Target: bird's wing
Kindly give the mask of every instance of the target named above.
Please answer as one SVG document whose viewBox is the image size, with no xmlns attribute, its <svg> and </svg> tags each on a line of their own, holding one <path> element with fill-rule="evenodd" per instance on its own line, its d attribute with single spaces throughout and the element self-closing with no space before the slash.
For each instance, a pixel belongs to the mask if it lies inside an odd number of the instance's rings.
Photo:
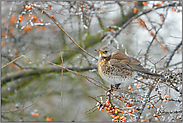
<svg viewBox="0 0 183 123">
<path fill-rule="evenodd" d="M 141 65 L 140 61 L 134 58 L 126 56 L 129 58 L 113 59 L 111 58 L 109 62 L 109 63 L 111 66 L 115 66 L 121 69 L 125 69 L 133 71 L 136 71 L 142 73 L 148 74 L 154 76 L 163 76 L 155 73 L 153 73 L 146 69 Z"/>
<path fill-rule="evenodd" d="M 143 72 L 141 71 L 146 71 L 146 69 L 144 69 L 138 60 L 131 58 L 127 59 L 123 59 L 121 60 L 117 59 L 119 60 L 115 59 L 110 59 L 109 63 L 111 66 L 115 66 L 121 69 L 125 69 L 134 71 Z"/>
</svg>

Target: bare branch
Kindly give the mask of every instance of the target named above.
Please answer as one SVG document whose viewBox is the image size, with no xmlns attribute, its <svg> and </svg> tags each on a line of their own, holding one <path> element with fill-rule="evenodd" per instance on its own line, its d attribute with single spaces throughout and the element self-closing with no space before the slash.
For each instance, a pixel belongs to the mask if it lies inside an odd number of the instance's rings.
<svg viewBox="0 0 183 123">
<path fill-rule="evenodd" d="M 13 80 L 26 77 L 28 76 L 39 75 L 47 73 L 54 72 L 61 73 L 59 72 L 63 69 L 62 68 L 54 67 L 48 67 L 44 68 L 37 68 L 33 70 L 28 70 L 18 71 L 20 72 L 10 74 L 6 76 L 3 76 L 1 79 L 2 84 L 6 84 L 6 83 L 11 81 L 12 80 Z M 87 70 L 97 69 L 97 66 L 93 67 L 89 67 L 79 68 L 69 68 L 67 69 L 78 71 L 89 71 Z M 63 72 L 68 72 L 65 70 L 63 70 Z"/>
<path fill-rule="evenodd" d="M 162 6 L 149 10 L 147 10 L 141 13 L 134 16 L 121 26 L 121 30 L 118 31 L 114 36 L 115 38 L 119 35 L 121 31 L 127 27 L 133 20 L 143 15 L 151 12 L 152 11 L 153 11 L 164 8 L 172 6 L 175 6 L 176 4 L 177 3 L 173 3 L 166 5 Z M 182 5 L 180 2 L 179 5 Z"/>
<path fill-rule="evenodd" d="M 176 51 L 181 47 L 182 43 L 182 40 L 176 47 L 173 51 L 169 58 L 165 64 L 165 66 L 166 68 L 170 66 L 169 65 Z"/>
<path fill-rule="evenodd" d="M 89 53 L 83 48 L 79 45 L 78 45 L 76 41 L 75 42 L 73 38 L 72 40 L 72 36 L 71 38 L 68 33 L 61 27 L 60 26 L 55 19 L 48 14 L 45 10 L 41 10 L 56 24 L 66 35 L 67 35 L 72 42 L 84 52 L 96 60 L 98 60 L 96 57 Z"/>
<path fill-rule="evenodd" d="M 24 110 L 32 106 L 38 102 L 39 100 L 35 102 L 30 105 L 25 107 L 21 109 L 14 110 L 6 111 L 0 111 L 3 113 L 15 112 L 19 111 Z"/>
</svg>

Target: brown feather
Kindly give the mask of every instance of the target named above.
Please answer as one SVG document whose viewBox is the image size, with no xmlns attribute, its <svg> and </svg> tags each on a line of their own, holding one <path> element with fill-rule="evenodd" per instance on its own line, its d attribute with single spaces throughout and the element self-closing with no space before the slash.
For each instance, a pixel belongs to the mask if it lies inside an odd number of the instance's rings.
<svg viewBox="0 0 183 123">
<path fill-rule="evenodd" d="M 118 53 L 112 56 L 111 57 L 110 62 L 109 60 L 110 65 L 115 66 L 122 69 L 126 69 L 128 70 L 135 71 L 147 74 L 154 76 L 161 76 L 161 77 L 163 76 L 155 73 L 153 73 L 146 69 L 141 65 L 140 61 L 134 58 L 130 57 L 129 57 L 123 53 L 119 52 Z"/>
</svg>

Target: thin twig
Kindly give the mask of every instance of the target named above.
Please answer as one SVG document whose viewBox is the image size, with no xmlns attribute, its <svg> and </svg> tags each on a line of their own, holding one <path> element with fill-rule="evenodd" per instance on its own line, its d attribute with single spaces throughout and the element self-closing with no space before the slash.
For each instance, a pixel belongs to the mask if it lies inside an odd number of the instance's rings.
<svg viewBox="0 0 183 123">
<path fill-rule="evenodd" d="M 1 54 L 1 57 L 3 57 L 10 61 L 11 63 L 12 59 L 11 58 L 5 55 Z M 13 62 L 15 65 L 22 69 L 23 69 L 23 67 L 17 63 L 15 62 Z"/>
<path fill-rule="evenodd" d="M 56 25 L 65 33 L 74 44 L 87 54 L 96 60 L 98 60 L 96 57 L 89 53 L 83 48 L 79 45 L 78 45 L 76 41 L 75 42 L 73 38 L 72 40 L 72 36 L 71 38 L 68 33 L 57 23 L 55 19 L 48 14 L 45 10 L 42 10 L 42 12 L 44 12 Z"/>
<path fill-rule="evenodd" d="M 101 82 L 93 78 L 79 73 L 74 71 L 70 70 L 66 68 L 64 66 L 63 69 L 67 70 L 68 72 L 75 74 L 75 75 L 78 75 L 83 77 L 86 79 L 91 83 L 105 90 L 105 91 L 107 91 L 108 87 L 103 84 L 103 83 L 101 83 Z M 53 63 L 49 61 L 47 61 L 49 63 L 53 65 L 62 68 L 62 66 Z M 94 80 L 96 82 L 104 86 L 104 87 L 101 86 L 95 83 L 92 82 L 90 79 Z M 105 87 L 105 88 L 104 87 Z M 107 89 L 106 89 L 107 88 Z"/>
<path fill-rule="evenodd" d="M 166 10 L 166 15 L 164 16 L 164 20 L 160 25 L 160 26 L 156 32 L 155 33 L 151 41 L 152 42 L 150 42 L 145 54 L 145 57 L 144 62 L 146 66 L 147 56 L 148 52 L 149 53 L 151 45 L 152 47 L 152 43 L 153 43 L 155 38 L 156 38 L 158 33 L 162 27 L 168 14 L 168 7 Z"/>
<path fill-rule="evenodd" d="M 21 109 L 14 110 L 6 111 L 2 111 L 2 113 L 17 112 L 18 111 L 24 110 L 32 106 L 38 102 L 39 100 L 35 102 L 28 106 Z"/>
<path fill-rule="evenodd" d="M 170 61 L 171 63 L 172 58 L 177 50 L 179 49 L 182 44 L 182 39 L 181 41 L 176 47 L 173 51 L 168 60 L 166 63 L 165 67 L 167 67 L 165 68 L 169 67 Z"/>
<path fill-rule="evenodd" d="M 0 69 L 2 69 L 9 65 L 17 60 L 21 58 L 28 64 L 31 64 L 32 63 L 30 59 L 26 56 L 24 55 L 22 55 L 18 57 L 13 60 L 5 65 Z M 28 62 L 26 61 L 22 58 L 26 58 L 26 59 L 30 61 Z"/>
<path fill-rule="evenodd" d="M 142 105 L 142 106 L 139 113 L 137 115 L 136 121 L 134 122 L 138 122 L 142 113 L 143 113 L 145 107 L 148 101 L 145 101 Z M 149 88 L 149 91 L 147 95 L 147 97 L 148 99 L 152 91 L 152 88 Z"/>
<path fill-rule="evenodd" d="M 62 91 L 63 87 L 63 69 L 61 69 L 61 109 L 62 113 L 61 111 L 62 120 L 63 122 L 63 99 L 62 97 L 63 93 L 63 89 Z M 63 68 L 63 58 L 61 53 L 62 68 Z"/>
<path fill-rule="evenodd" d="M 167 4 L 169 5 L 162 6 L 149 10 L 147 10 L 141 13 L 134 16 L 121 26 L 121 30 L 118 30 L 116 34 L 114 35 L 114 39 L 115 38 L 119 35 L 121 31 L 127 27 L 133 20 L 143 15 L 151 12 L 152 11 L 153 11 L 164 8 L 172 6 L 175 6 L 176 3 L 171 3 L 173 4 Z M 182 5 L 183 4 L 179 3 L 178 6 Z"/>
</svg>

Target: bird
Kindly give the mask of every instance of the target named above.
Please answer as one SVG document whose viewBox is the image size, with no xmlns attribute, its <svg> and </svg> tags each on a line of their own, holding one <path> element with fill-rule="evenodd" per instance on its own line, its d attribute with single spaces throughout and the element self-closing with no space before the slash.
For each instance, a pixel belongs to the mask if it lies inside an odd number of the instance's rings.
<svg viewBox="0 0 183 123">
<path fill-rule="evenodd" d="M 138 73 L 143 74 L 150 75 L 156 77 L 163 77 L 163 75 L 153 73 L 148 70 L 141 65 L 140 61 L 135 58 L 127 56 L 127 55 L 121 52 L 114 47 L 110 45 L 106 45 L 102 47 L 98 50 L 97 48 L 95 51 L 99 52 L 98 67 L 98 71 L 100 76 L 107 82 L 112 85 L 116 85 L 115 86 L 117 89 L 121 84 L 123 87 L 127 87 L 133 81 L 135 76 L 138 76 Z"/>
</svg>

